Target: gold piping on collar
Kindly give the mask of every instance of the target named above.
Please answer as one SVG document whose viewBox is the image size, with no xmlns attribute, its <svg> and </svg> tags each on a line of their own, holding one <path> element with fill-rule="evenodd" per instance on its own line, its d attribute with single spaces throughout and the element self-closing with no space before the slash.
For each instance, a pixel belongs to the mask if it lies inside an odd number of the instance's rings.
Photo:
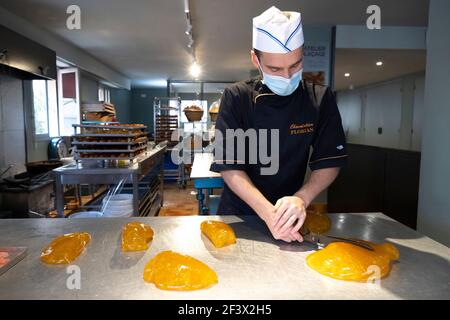
<svg viewBox="0 0 450 320">
<path fill-rule="evenodd" d="M 259 97 L 264 96 L 268 96 L 277 95 L 273 93 L 264 93 L 262 94 L 257 95 L 254 99 L 254 103 L 256 104 L 256 101 Z M 305 81 L 303 80 L 301 81 L 302 87 L 304 90 L 305 88 Z"/>
<path fill-rule="evenodd" d="M 261 97 L 262 96 L 271 96 L 276 94 L 272 93 L 263 93 L 265 94 L 260 94 L 255 97 L 254 100 L 255 105 L 256 103 L 257 98 Z"/>
</svg>

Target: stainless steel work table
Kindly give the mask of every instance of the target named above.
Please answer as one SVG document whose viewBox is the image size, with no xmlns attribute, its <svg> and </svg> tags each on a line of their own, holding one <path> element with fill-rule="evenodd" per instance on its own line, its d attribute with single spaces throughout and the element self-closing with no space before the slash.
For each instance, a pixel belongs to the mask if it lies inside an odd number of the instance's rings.
<svg viewBox="0 0 450 320">
<path fill-rule="evenodd" d="M 125 183 L 132 183 L 133 195 L 133 205 L 136 216 L 139 211 L 139 180 L 150 172 L 155 166 L 160 165 L 162 171 L 162 158 L 166 149 L 165 145 L 158 145 L 152 150 L 148 151 L 143 155 L 138 156 L 137 161 L 128 166 L 123 168 L 119 167 L 107 168 L 78 164 L 71 164 L 53 170 L 55 181 L 56 209 L 59 217 L 64 217 L 64 190 L 63 185 L 72 184 L 87 184 L 91 185 L 98 184 L 117 184 L 124 179 Z M 160 193 L 162 194 L 162 182 L 160 188 Z M 162 195 L 161 197 L 162 204 Z"/>
<path fill-rule="evenodd" d="M 199 214 L 209 213 L 210 211 L 211 200 L 213 192 L 213 189 L 222 189 L 224 185 L 224 181 L 220 173 L 210 171 L 211 164 L 213 163 L 214 157 L 213 153 L 199 153 L 195 154 L 191 172 L 190 177 L 194 182 L 194 186 L 197 190 L 198 210 Z M 214 207 L 218 207 L 218 202 L 221 198 L 213 198 L 217 203 Z M 202 192 L 206 191 L 206 195 Z M 205 199 L 206 203 L 204 204 Z"/>
<path fill-rule="evenodd" d="M 389 240 L 399 248 L 401 256 L 399 262 L 394 264 L 391 274 L 378 284 L 371 284 L 340 281 L 325 277 L 307 267 L 305 259 L 311 251 L 311 246 L 306 244 L 289 244 L 272 240 L 271 236 L 257 217 L 218 216 L 206 217 L 162 217 L 123 219 L 46 219 L 0 220 L 0 246 L 28 246 L 28 254 L 22 261 L 0 277 L 0 299 L 392 299 L 450 299 L 450 249 L 378 213 L 363 214 L 341 214 L 331 215 L 333 222 L 332 234 L 357 237 L 379 242 Z M 162 250 L 171 250 L 191 255 L 205 262 L 217 272 L 220 283 L 208 289 L 190 292 L 174 292 L 158 290 L 153 284 L 145 283 L 142 278 L 144 267 L 148 260 Z M 69 276 L 65 266 L 49 266 L 40 262 L 39 257 L 42 248 L 58 235 L 78 231 L 91 232 L 92 240 L 87 249 L 74 263 L 81 270 L 81 290 L 68 290 L 65 284 Z M 150 247 L 145 253 L 122 254 L 120 250 L 121 227 L 131 219 L 149 223 L 156 233 Z M 238 238 L 237 244 L 223 249 L 216 249 L 200 234 L 199 225 L 204 219 L 222 219 L 233 226 Z"/>
</svg>

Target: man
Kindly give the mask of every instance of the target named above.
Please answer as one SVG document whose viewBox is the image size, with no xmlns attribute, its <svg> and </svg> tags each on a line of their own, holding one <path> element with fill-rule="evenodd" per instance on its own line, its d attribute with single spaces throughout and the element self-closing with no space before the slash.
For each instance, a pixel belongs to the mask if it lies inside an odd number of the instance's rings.
<svg viewBox="0 0 450 320">
<path fill-rule="evenodd" d="M 251 53 L 252 64 L 259 70 L 262 77 L 235 84 L 225 90 L 222 97 L 220 111 L 216 124 L 216 131 L 225 139 L 216 141 L 216 157 L 211 169 L 222 174 L 225 184 L 218 211 L 219 214 L 256 214 L 266 223 L 274 238 L 288 242 L 303 241 L 299 231 L 306 217 L 306 208 L 318 194 L 327 188 L 337 176 L 347 157 L 345 139 L 340 117 L 335 98 L 330 89 L 302 81 L 304 39 L 300 12 L 282 12 L 273 6 L 259 16 L 253 19 L 253 49 Z M 261 174 L 262 163 L 251 164 L 248 160 L 254 146 L 247 141 L 245 159 L 236 158 L 236 148 L 229 150 L 226 145 L 232 142 L 225 135 L 231 129 L 254 130 L 278 130 L 280 140 L 269 143 L 279 143 L 279 167 L 277 173 L 270 175 Z M 304 185 L 304 178 L 308 162 L 313 173 Z M 224 159 L 217 158 L 217 148 L 223 148 Z M 235 161 L 224 161 L 229 159 L 231 151 Z M 310 147 L 313 151 L 310 158 Z"/>
</svg>

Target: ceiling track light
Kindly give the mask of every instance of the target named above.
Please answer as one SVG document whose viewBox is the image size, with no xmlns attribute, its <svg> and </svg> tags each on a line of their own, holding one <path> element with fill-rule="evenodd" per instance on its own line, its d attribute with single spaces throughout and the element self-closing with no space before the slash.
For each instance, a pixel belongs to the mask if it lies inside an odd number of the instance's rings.
<svg viewBox="0 0 450 320">
<path fill-rule="evenodd" d="M 191 76 L 195 79 L 199 79 L 198 78 L 201 73 L 201 67 L 196 63 L 198 62 L 194 61 L 190 68 L 190 72 Z"/>
<path fill-rule="evenodd" d="M 191 22 L 190 7 L 189 0 L 184 0 L 184 10 L 186 17 L 187 28 L 185 32 L 185 33 L 188 37 L 188 42 L 187 46 L 190 50 L 190 51 L 192 58 L 192 63 L 189 69 L 189 71 L 192 77 L 197 80 L 201 73 L 201 68 L 197 63 L 196 59 L 193 35 L 193 27 Z"/>
<path fill-rule="evenodd" d="M 188 24 L 188 27 L 186 31 L 185 32 L 186 35 L 191 35 L 192 33 L 192 25 L 190 24 Z"/>
</svg>

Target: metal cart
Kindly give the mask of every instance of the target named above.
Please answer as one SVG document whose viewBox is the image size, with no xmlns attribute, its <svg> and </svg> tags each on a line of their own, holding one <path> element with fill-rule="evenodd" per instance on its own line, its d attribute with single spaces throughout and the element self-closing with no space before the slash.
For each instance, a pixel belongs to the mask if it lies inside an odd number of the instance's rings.
<svg viewBox="0 0 450 320">
<path fill-rule="evenodd" d="M 185 188 L 187 181 L 186 166 L 182 161 L 180 164 L 172 162 L 171 155 L 172 152 L 177 152 L 178 148 L 177 146 L 179 142 L 177 137 L 174 139 L 173 135 L 177 135 L 177 130 L 179 130 L 181 122 L 181 98 L 177 97 L 155 97 L 154 102 L 154 131 L 155 143 L 167 141 L 167 149 L 164 158 L 164 176 L 165 180 L 175 180 L 180 188 Z"/>
<path fill-rule="evenodd" d="M 55 178 L 56 208 L 59 217 L 64 217 L 64 190 L 63 185 L 72 184 L 78 185 L 80 184 L 97 185 L 99 184 L 112 185 L 118 184 L 120 181 L 125 180 L 125 190 L 130 189 L 133 194 L 133 207 L 135 215 L 146 216 L 156 215 L 163 203 L 163 156 L 166 150 L 166 146 L 163 142 L 151 150 L 137 157 L 135 162 L 124 168 L 118 167 L 107 168 L 97 165 L 90 165 L 78 163 L 65 166 L 52 170 Z M 91 200 L 84 208 L 95 208 L 101 207 L 101 198 Z"/>
</svg>

